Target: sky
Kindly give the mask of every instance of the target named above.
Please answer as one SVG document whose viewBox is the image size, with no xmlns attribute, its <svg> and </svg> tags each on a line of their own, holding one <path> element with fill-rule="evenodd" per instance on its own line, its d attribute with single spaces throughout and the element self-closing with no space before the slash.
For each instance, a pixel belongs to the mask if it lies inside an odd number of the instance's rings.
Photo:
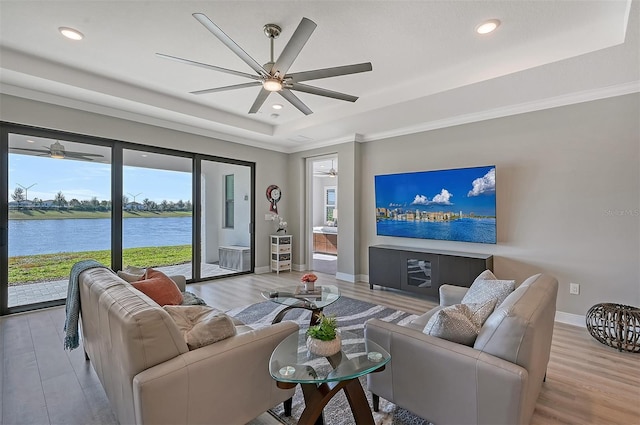
<svg viewBox="0 0 640 425">
<path fill-rule="evenodd" d="M 412 210 L 418 209 L 425 211 L 461 211 L 465 214 L 473 212 L 477 215 L 486 215 L 495 216 L 495 166 L 469 168 L 384 175 L 375 176 L 376 208 L 400 208 Z"/>
<path fill-rule="evenodd" d="M 61 160 L 27 155 L 9 154 L 9 201 L 13 200 L 11 196 L 19 185 L 29 188 L 27 194 L 29 201 L 36 197 L 43 200 L 53 199 L 60 190 L 64 195 L 66 200 L 77 199 L 81 201 L 96 197 L 99 201 L 111 199 L 110 181 L 111 177 L 111 166 L 107 164 L 68 160 Z M 164 200 L 175 202 L 191 200 L 192 192 L 191 173 L 132 167 L 124 167 L 123 172 L 124 195 L 131 201 L 135 199 L 138 203 L 147 198 L 158 203 Z"/>
</svg>

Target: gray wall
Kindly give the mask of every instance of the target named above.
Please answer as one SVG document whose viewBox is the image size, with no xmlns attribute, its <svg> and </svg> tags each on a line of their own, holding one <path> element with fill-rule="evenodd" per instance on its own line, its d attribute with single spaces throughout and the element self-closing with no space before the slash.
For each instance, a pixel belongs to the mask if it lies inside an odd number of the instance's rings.
<svg viewBox="0 0 640 425">
<path fill-rule="evenodd" d="M 383 244 L 488 253 L 495 255 L 494 268 L 498 278 L 515 278 L 518 283 L 533 273 L 545 271 L 559 279 L 558 311 L 582 315 L 594 304 L 609 301 L 640 306 L 640 128 L 639 94 L 624 96 L 541 111 L 362 144 L 362 210 L 359 217 L 362 248 L 359 253 L 359 266 L 364 275 L 368 269 L 368 245 Z M 498 244 L 494 245 L 384 237 L 375 235 L 374 175 L 381 174 L 477 166 L 496 164 Z M 569 295 L 569 281 L 581 284 L 580 295 Z M 347 164 L 341 162 L 341 175 Z"/>
<path fill-rule="evenodd" d="M 268 212 L 269 205 L 265 195 L 266 187 L 270 184 L 278 184 L 285 194 L 289 191 L 286 176 L 288 154 L 266 150 L 206 137 L 162 128 L 130 121 L 5 95 L 0 95 L 0 119 L 4 121 L 101 137 L 152 146 L 168 148 L 248 161 L 256 163 L 256 260 L 256 269 L 269 270 L 269 236 L 274 230 L 273 221 L 264 221 L 264 214 Z M 286 197 L 277 206 L 286 214 L 288 205 Z"/>
</svg>

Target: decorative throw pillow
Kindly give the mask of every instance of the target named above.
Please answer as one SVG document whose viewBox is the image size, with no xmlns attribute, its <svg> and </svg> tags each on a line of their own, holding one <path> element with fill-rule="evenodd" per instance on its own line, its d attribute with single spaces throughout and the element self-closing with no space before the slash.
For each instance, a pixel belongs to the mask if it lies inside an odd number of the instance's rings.
<svg viewBox="0 0 640 425">
<path fill-rule="evenodd" d="M 143 277 L 143 279 L 132 283 L 132 286 L 144 293 L 161 306 L 168 305 L 180 305 L 183 301 L 183 296 L 175 282 L 163 273 L 159 271 L 149 268 Z"/>
<path fill-rule="evenodd" d="M 495 300 L 490 300 L 482 303 L 462 304 L 457 304 L 443 308 L 433 315 L 424 328 L 423 333 L 468 346 L 472 346 L 484 322 L 494 309 L 495 304 Z"/>
<path fill-rule="evenodd" d="M 461 303 L 465 304 L 474 303 L 482 303 L 489 300 L 496 300 L 495 307 L 499 306 L 510 293 L 514 291 L 515 287 L 515 280 L 488 280 L 477 278 L 461 300 Z"/>
<path fill-rule="evenodd" d="M 492 271 L 487 269 L 481 273 L 477 276 L 473 283 L 480 280 L 497 280 L 497 278 L 493 273 Z"/>
<path fill-rule="evenodd" d="M 205 306 L 164 306 L 164 308 L 174 320 L 185 340 L 190 350 L 202 347 L 230 337 L 236 335 L 236 329 L 232 319 L 222 312 L 211 307 Z"/>
<path fill-rule="evenodd" d="M 119 271 L 117 271 L 117 276 L 129 283 L 132 283 L 142 279 L 144 275 L 144 273 L 140 274 L 141 275 L 136 274 L 132 274 L 127 272 L 123 270 Z"/>
</svg>

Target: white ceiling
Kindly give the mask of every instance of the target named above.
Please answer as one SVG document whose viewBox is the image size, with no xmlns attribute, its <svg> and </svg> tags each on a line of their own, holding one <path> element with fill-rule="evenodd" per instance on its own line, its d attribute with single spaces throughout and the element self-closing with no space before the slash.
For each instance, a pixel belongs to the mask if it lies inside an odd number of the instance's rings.
<svg viewBox="0 0 640 425">
<path fill-rule="evenodd" d="M 285 152 L 290 152 L 352 140 L 364 141 L 633 92 L 640 91 L 639 9 L 637 0 L 538 1 L 534 0 L 484 1 L 122 1 L 0 1 L 0 92 Z M 249 73 L 254 72 L 191 16 L 196 12 L 204 13 L 260 64 L 269 60 L 269 42 L 263 33 L 264 23 L 276 23 L 284 30 L 276 42 L 276 59 L 303 16 L 313 20 L 318 26 L 289 71 L 295 72 L 371 61 L 373 72 L 312 81 L 308 83 L 361 97 L 354 103 L 295 92 L 315 113 L 306 117 L 276 94 L 271 94 L 257 115 L 246 114 L 260 89 L 256 87 L 197 96 L 190 91 L 246 82 L 243 78 L 157 58 L 158 52 Z M 495 17 L 503 23 L 493 34 L 481 36 L 473 31 L 477 24 Z M 76 42 L 65 39 L 56 30 L 61 26 L 73 27 L 84 33 L 86 39 Z M 278 112 L 270 107 L 276 102 L 285 106 Z"/>
</svg>

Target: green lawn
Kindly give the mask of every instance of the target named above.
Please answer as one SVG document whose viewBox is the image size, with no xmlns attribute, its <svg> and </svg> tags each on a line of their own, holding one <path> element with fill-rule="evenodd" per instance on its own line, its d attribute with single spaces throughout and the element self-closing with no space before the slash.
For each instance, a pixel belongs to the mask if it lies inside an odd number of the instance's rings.
<svg viewBox="0 0 640 425">
<path fill-rule="evenodd" d="M 44 254 L 42 255 L 9 257 L 9 286 L 37 282 L 67 279 L 72 266 L 78 261 L 93 259 L 107 266 L 111 265 L 111 258 L 109 250 L 72 253 Z M 183 264 L 191 261 L 192 253 L 190 245 L 182 245 L 178 246 L 170 246 L 123 249 L 123 265 L 129 265 L 141 267 L 156 267 Z"/>
<path fill-rule="evenodd" d="M 91 211 L 69 210 L 40 210 L 36 209 L 22 210 L 12 210 L 9 211 L 9 220 L 25 220 L 36 219 L 40 220 L 51 219 L 86 219 L 111 218 L 111 212 L 107 211 Z M 165 212 L 153 211 L 123 211 L 123 218 L 150 218 L 173 217 L 188 217 L 192 216 L 192 211 L 169 211 Z"/>
</svg>

